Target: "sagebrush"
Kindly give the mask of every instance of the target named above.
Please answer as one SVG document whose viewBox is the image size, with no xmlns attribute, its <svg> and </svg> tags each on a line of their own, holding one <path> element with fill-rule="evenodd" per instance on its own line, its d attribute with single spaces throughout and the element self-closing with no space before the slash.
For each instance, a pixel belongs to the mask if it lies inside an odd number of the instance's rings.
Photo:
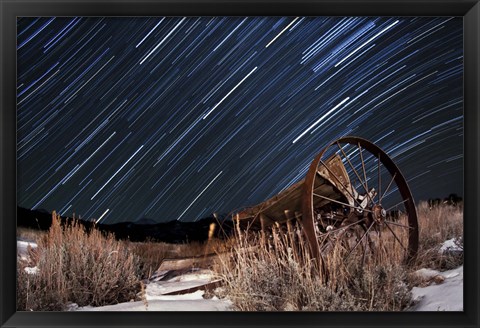
<svg viewBox="0 0 480 328">
<path fill-rule="evenodd" d="M 140 288 L 140 283 L 138 277 L 138 261 L 123 243 L 116 241 L 113 235 L 104 235 L 96 229 L 92 229 L 88 233 L 82 225 L 75 221 L 62 225 L 60 216 L 53 212 L 51 229 L 37 241 L 38 246 L 34 252 L 30 251 L 30 261 L 34 261 L 38 270 L 37 274 L 29 274 L 24 269 L 26 265 L 33 265 L 19 261 L 17 268 L 17 310 L 40 311 L 65 310 L 66 305 L 73 302 L 81 306 L 89 305 L 94 306 L 99 306 L 129 301 L 135 297 Z"/>
</svg>

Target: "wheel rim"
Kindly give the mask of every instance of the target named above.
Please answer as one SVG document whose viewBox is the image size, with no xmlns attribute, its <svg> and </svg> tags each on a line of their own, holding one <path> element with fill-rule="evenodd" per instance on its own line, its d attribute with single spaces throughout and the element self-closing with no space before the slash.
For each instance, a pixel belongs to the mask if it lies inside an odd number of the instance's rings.
<svg viewBox="0 0 480 328">
<path fill-rule="evenodd" d="M 418 223 L 415 202 L 405 179 L 398 168 L 389 156 L 377 146 L 369 141 L 358 137 L 345 137 L 332 142 L 317 155 L 311 164 L 305 179 L 302 209 L 302 225 L 314 257 L 324 262 L 329 253 L 342 242 L 342 255 L 345 260 L 353 258 L 364 260 L 372 254 L 386 253 L 390 256 L 396 254 L 403 261 L 410 262 L 415 256 L 418 249 Z M 327 170 L 331 181 L 336 184 L 335 189 L 345 196 L 338 199 L 330 199 L 314 191 L 322 177 L 321 170 Z M 351 184 L 344 181 L 327 166 L 326 161 L 334 155 L 339 156 L 346 170 Z M 317 198 L 323 198 L 322 204 L 329 204 L 316 207 L 319 203 Z"/>
</svg>

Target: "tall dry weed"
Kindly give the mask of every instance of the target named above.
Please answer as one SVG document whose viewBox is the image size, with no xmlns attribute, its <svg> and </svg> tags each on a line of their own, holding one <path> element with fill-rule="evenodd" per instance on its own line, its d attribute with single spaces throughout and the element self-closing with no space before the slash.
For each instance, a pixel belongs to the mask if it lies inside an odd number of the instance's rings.
<svg viewBox="0 0 480 328">
<path fill-rule="evenodd" d="M 100 231 L 93 229 L 87 233 L 84 227 L 77 222 L 68 223 L 62 226 L 60 217 L 53 212 L 52 224 L 48 233 L 38 240 L 37 255 L 37 262 L 38 274 L 27 274 L 21 262 L 17 269 L 17 309 L 29 311 L 64 310 L 68 303 L 76 303 L 80 306 L 90 305 L 99 306 L 128 301 L 134 298 L 140 287 L 137 275 L 137 260 L 122 243 L 116 241 L 112 235 L 103 235 Z"/>
<path fill-rule="evenodd" d="M 417 268 L 427 267 L 439 270 L 448 270 L 457 267 L 463 263 L 463 254 L 443 253 L 440 250 L 441 246 L 446 240 L 455 239 L 459 246 L 463 248 L 463 234 L 464 228 L 463 219 L 463 207 L 461 203 L 456 206 L 446 205 L 442 205 L 430 207 L 427 202 L 420 202 L 417 208 L 419 227 L 420 232 L 419 237 L 419 250 L 415 266 Z"/>
<path fill-rule="evenodd" d="M 223 293 L 231 299 L 238 310 L 249 311 L 399 311 L 410 303 L 410 294 L 405 282 L 406 274 L 402 267 L 388 263 L 381 265 L 377 263 L 363 264 L 356 261 L 350 261 L 347 266 L 335 250 L 326 259 L 328 268 L 329 280 L 324 279 L 323 274 L 315 259 L 311 257 L 306 241 L 298 225 L 288 228 L 274 227 L 269 235 L 253 233 L 236 232 L 237 245 L 232 254 L 223 256 L 221 264 L 217 269 L 225 282 Z"/>
</svg>

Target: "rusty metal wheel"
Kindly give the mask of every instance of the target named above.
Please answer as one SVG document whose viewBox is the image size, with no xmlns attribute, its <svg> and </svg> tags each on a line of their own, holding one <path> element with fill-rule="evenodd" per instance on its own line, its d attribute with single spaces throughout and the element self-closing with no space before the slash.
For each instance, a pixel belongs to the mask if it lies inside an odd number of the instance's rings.
<svg viewBox="0 0 480 328">
<path fill-rule="evenodd" d="M 415 256 L 418 249 L 418 224 L 415 203 L 405 178 L 389 156 L 372 142 L 358 137 L 344 137 L 331 143 L 315 157 L 305 178 L 302 203 L 302 225 L 314 257 L 321 259 L 324 268 L 332 251 L 340 255 L 343 262 L 351 259 L 366 261 L 373 255 L 387 257 L 394 260 L 410 262 Z M 330 189 L 325 189 L 326 181 Z"/>
</svg>

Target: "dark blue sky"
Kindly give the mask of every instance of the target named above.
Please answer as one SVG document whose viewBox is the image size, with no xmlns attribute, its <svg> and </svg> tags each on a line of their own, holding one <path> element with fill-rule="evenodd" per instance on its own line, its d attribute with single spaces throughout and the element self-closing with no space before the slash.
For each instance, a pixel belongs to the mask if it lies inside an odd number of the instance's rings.
<svg viewBox="0 0 480 328">
<path fill-rule="evenodd" d="M 272 196 L 302 178 L 314 156 L 328 143 L 343 135 L 355 135 L 374 141 L 391 156 L 407 179 L 415 200 L 446 196 L 450 193 L 463 194 L 463 18 L 436 17 L 249 17 L 51 18 L 18 18 L 17 35 L 17 112 L 18 204 L 24 207 L 59 211 L 64 215 L 78 214 L 85 218 L 100 218 L 104 224 L 147 217 L 162 221 L 178 219 L 188 221 L 258 203 Z"/>
</svg>

